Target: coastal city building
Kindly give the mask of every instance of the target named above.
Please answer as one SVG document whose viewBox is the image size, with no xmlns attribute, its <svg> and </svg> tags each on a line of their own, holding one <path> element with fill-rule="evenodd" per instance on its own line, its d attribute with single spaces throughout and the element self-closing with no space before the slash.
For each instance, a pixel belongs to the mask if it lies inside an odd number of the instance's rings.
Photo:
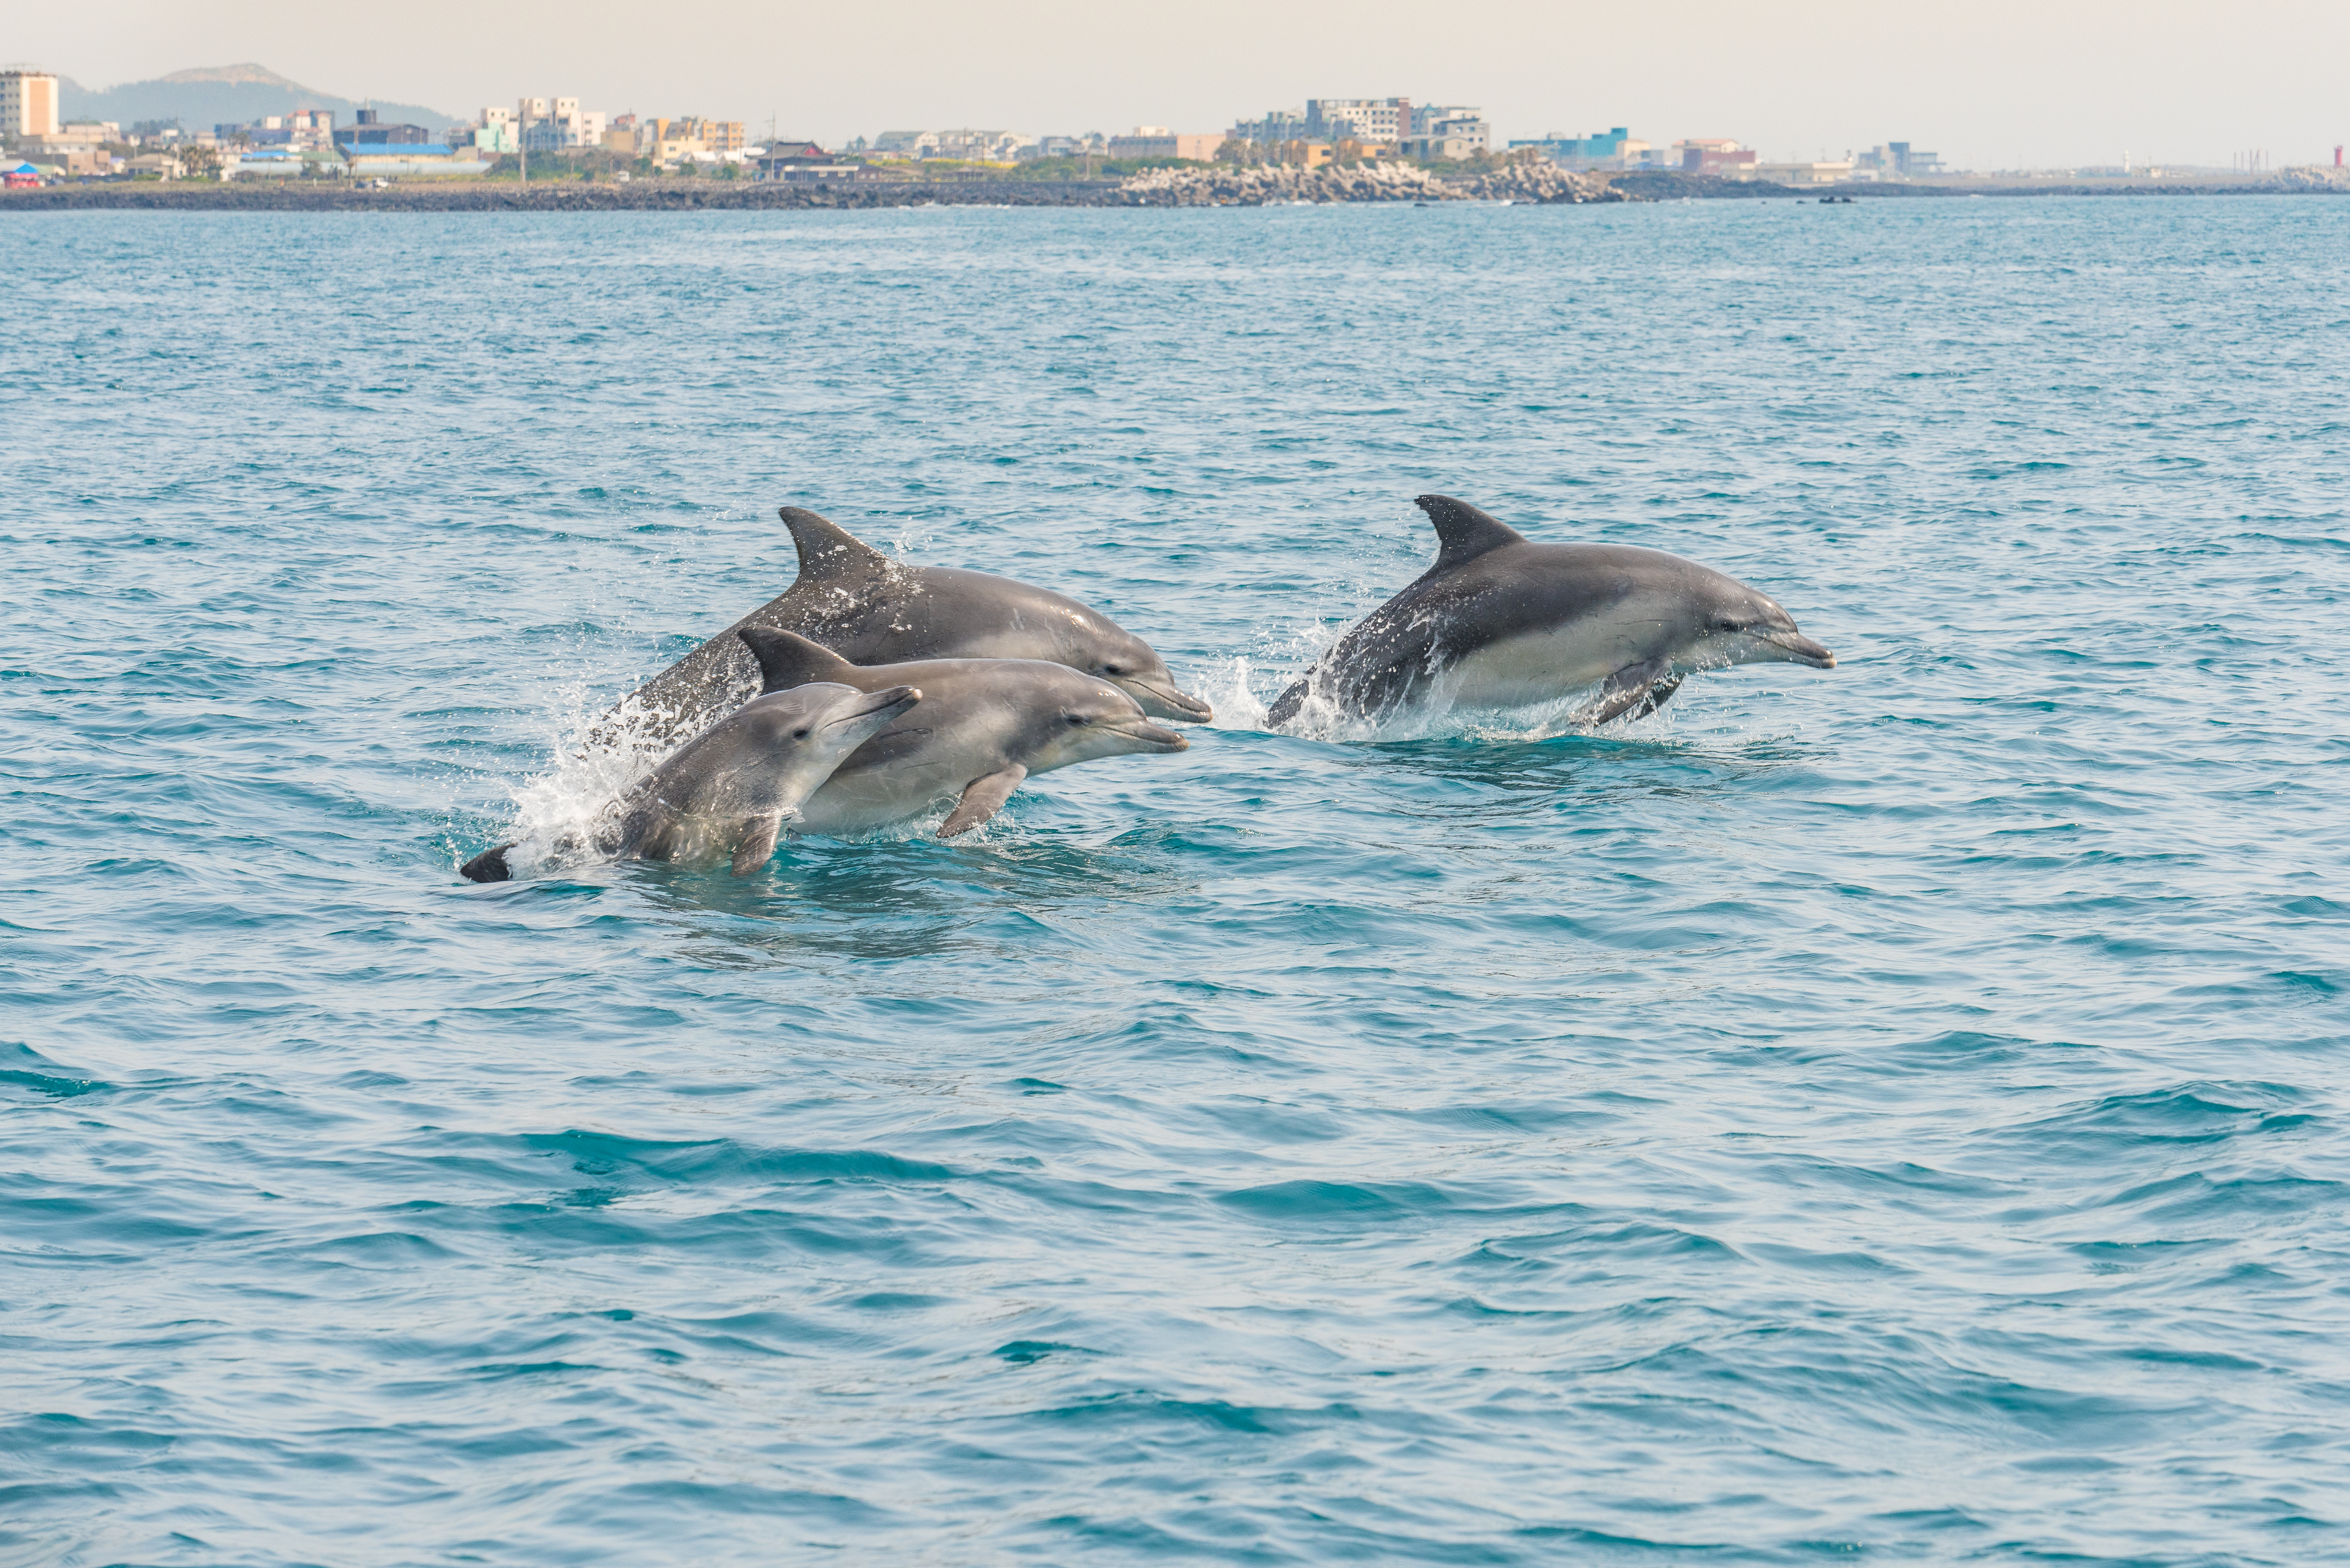
<svg viewBox="0 0 2350 1568">
<path fill-rule="evenodd" d="M 1941 161 L 1936 153 L 1915 149 L 1906 140 L 1877 145 L 1854 158 L 1855 168 L 1867 177 L 1880 179 L 1908 179 L 1933 175 L 1943 171 Z"/>
<path fill-rule="evenodd" d="M 380 120 L 377 111 L 370 108 L 357 110 L 354 123 L 349 126 L 334 128 L 330 133 L 335 147 L 347 151 L 354 147 L 375 147 L 421 145 L 434 143 L 433 134 L 425 128 L 410 124 L 387 124 Z"/>
<path fill-rule="evenodd" d="M 1107 155 L 1108 139 L 1097 131 L 1080 136 L 1062 135 L 1047 135 L 1040 138 L 1034 145 L 1021 149 L 1016 158 L 1022 162 L 1055 158 L 1070 158 Z M 851 151 L 860 151 L 857 144 L 851 143 Z"/>
<path fill-rule="evenodd" d="M 1540 139 L 1512 140 L 1509 144 L 1511 151 L 1532 147 L 1560 166 L 1575 171 L 1622 166 L 1628 150 L 1646 150 L 1647 143 L 1634 143 L 1627 127 L 1617 126 L 1602 134 L 1571 137 L 1555 130 Z"/>
<path fill-rule="evenodd" d="M 1305 135 L 1309 138 L 1335 141 L 1348 140 L 1369 144 L 1395 144 L 1409 136 L 1413 130 L 1411 100 L 1401 98 L 1382 99 L 1329 99 L 1306 100 Z"/>
<path fill-rule="evenodd" d="M 1673 144 L 1673 151 L 1678 156 L 1678 167 L 1686 173 L 1735 176 L 1751 171 L 1757 160 L 1757 153 L 1732 139 L 1705 138 L 1686 140 Z"/>
<path fill-rule="evenodd" d="M 1750 166 L 1752 177 L 1761 181 L 1793 186 L 1825 185 L 1850 181 L 1854 172 L 1853 160 L 1832 161 L 1756 163 Z"/>
<path fill-rule="evenodd" d="M 1262 118 L 1237 121 L 1230 133 L 1232 139 L 1262 146 L 1274 146 L 1305 138 L 1306 132 L 1304 110 L 1268 110 Z"/>
<path fill-rule="evenodd" d="M 1204 161 L 1212 161 L 1227 138 L 1224 132 L 1177 133 L 1165 127 L 1138 126 L 1131 135 L 1110 138 L 1109 156 L 1121 159 L 1177 159 Z"/>
<path fill-rule="evenodd" d="M 122 140 L 120 127 L 112 122 L 79 121 L 53 126 L 47 133 L 20 133 L 15 138 L 17 151 L 64 175 L 85 177 L 100 176 L 112 172 L 116 160 L 109 145 Z"/>
<path fill-rule="evenodd" d="M 1471 106 L 1415 107 L 1410 131 L 1404 142 L 1404 151 L 1414 157 L 1435 160 L 1461 160 L 1491 150 L 1491 130 L 1482 109 Z"/>
<path fill-rule="evenodd" d="M 0 134 L 11 139 L 54 134 L 60 130 L 60 103 L 58 78 L 48 73 L 19 67 L 0 70 Z"/>
<path fill-rule="evenodd" d="M 483 108 L 472 131 L 472 144 L 477 153 L 489 156 L 510 155 L 520 151 L 520 124 L 516 110 L 498 106 Z"/>
<path fill-rule="evenodd" d="M 1356 154 L 1385 156 L 1399 152 L 1419 158 L 1461 160 L 1492 150 L 1491 127 L 1480 107 L 1462 105 L 1418 105 L 1409 98 L 1310 99 L 1300 109 L 1271 109 L 1255 118 L 1236 120 L 1227 139 L 1258 149 L 1261 155 L 1309 167 L 1319 167 L 1315 155 L 1295 151 L 1304 144 L 1322 144 L 1335 149 L 1351 146 Z"/>
<path fill-rule="evenodd" d="M 520 145 L 525 151 L 556 152 L 601 147 L 606 130 L 604 113 L 584 109 L 576 97 L 557 97 L 553 99 L 529 98 L 518 100 L 516 118 Z"/>
<path fill-rule="evenodd" d="M 755 180 L 805 182 L 854 179 L 866 171 L 863 164 L 840 161 L 816 142 L 780 140 L 772 141 L 754 161 Z"/>
<path fill-rule="evenodd" d="M 887 130 L 874 139 L 870 151 L 885 159 L 915 160 L 933 159 L 979 162 L 1009 162 L 1020 161 L 1028 150 L 1041 147 L 1042 139 L 1015 131 L 971 128 L 941 130 Z"/>
<path fill-rule="evenodd" d="M 724 121 L 695 118 L 629 117 L 632 130 L 631 146 L 635 155 L 664 167 L 690 162 L 744 161 L 748 156 L 744 124 L 741 121 Z M 618 133 L 607 133 L 606 148 L 619 151 Z"/>
<path fill-rule="evenodd" d="M 432 177 L 477 177 L 489 171 L 491 165 L 472 149 L 454 149 L 443 143 L 402 143 L 345 144 L 341 148 L 345 172 L 358 180 Z M 273 171 L 285 172 L 282 162 Z M 242 171 L 245 160 L 237 161 Z"/>
</svg>

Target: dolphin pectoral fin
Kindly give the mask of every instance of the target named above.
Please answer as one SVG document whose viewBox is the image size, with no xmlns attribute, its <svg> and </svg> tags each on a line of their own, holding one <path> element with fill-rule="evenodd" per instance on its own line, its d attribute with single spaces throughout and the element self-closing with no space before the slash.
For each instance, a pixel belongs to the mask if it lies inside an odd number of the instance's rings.
<svg viewBox="0 0 2350 1568">
<path fill-rule="evenodd" d="M 1636 719 L 1649 715 L 1660 709 L 1677 691 L 1685 677 L 1676 674 L 1652 683 L 1647 690 L 1640 703 L 1627 716 Z"/>
<path fill-rule="evenodd" d="M 1028 770 L 1023 764 L 1016 763 L 974 781 L 965 789 L 958 805 L 938 830 L 937 838 L 948 839 L 972 830 L 992 818 L 1025 777 Z"/>
<path fill-rule="evenodd" d="M 763 867 L 775 852 L 782 820 L 779 815 L 751 818 L 733 857 L 731 871 L 737 877 L 747 876 Z"/>
<path fill-rule="evenodd" d="M 1638 719 L 1659 709 L 1677 690 L 1683 677 L 1670 672 L 1669 665 L 1663 659 L 1651 659 L 1630 665 L 1615 672 L 1603 683 L 1599 695 L 1570 715 L 1569 723 L 1581 728 L 1596 728 L 1626 715 Z"/>
</svg>

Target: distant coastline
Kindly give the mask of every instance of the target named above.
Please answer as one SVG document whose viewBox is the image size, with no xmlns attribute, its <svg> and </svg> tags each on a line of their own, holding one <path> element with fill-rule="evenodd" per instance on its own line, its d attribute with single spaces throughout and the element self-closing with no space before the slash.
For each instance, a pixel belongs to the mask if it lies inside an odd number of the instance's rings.
<svg viewBox="0 0 2350 1568">
<path fill-rule="evenodd" d="M 1128 208 L 1262 204 L 1244 194 L 1220 194 L 1213 182 L 1143 190 L 1126 181 L 866 181 L 799 183 L 654 178 L 626 182 L 494 180 L 398 183 L 378 189 L 336 182 L 226 184 L 195 182 L 62 184 L 0 195 L 0 213 L 112 210 L 199 212 L 527 212 L 764 210 L 862 210 L 933 205 Z M 2192 185 L 2172 181 L 2012 184 L 1868 182 L 1814 189 L 1669 172 L 1634 172 L 1585 179 L 1577 192 L 1528 192 L 1514 199 L 1531 204 L 1720 200 L 1817 200 L 1826 195 L 1863 202 L 1955 197 L 2350 195 L 2350 185 L 2232 182 Z M 1429 192 L 1401 185 L 1391 191 L 1333 188 L 1326 201 L 1357 202 L 1498 199 L 1499 191 Z"/>
</svg>

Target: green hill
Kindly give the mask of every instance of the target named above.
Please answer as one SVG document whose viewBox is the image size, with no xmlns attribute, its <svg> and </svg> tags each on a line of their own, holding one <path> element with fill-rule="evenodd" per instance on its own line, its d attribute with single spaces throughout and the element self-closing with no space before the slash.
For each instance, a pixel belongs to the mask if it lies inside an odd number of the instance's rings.
<svg viewBox="0 0 2350 1568">
<path fill-rule="evenodd" d="M 110 120 L 126 127 L 143 120 L 175 120 L 190 131 L 209 130 L 217 123 L 242 123 L 302 108 L 334 110 L 338 125 L 351 123 L 359 107 L 372 107 L 385 122 L 417 124 L 437 132 L 472 119 L 423 106 L 380 99 L 357 100 L 307 88 L 255 63 L 181 71 L 155 79 L 90 90 L 66 78 L 60 80 L 60 108 L 65 119 Z"/>
</svg>

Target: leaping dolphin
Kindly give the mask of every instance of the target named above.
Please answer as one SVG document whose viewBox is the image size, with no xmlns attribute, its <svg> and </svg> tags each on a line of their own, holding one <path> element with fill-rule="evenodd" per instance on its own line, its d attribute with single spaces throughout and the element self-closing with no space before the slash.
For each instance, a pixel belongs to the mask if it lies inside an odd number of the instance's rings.
<svg viewBox="0 0 2350 1568">
<path fill-rule="evenodd" d="M 944 659 L 1016 659 L 1055 662 L 1112 682 L 1153 717 L 1204 723 L 1214 716 L 1210 704 L 1180 691 L 1161 658 L 1147 643 L 1089 607 L 1051 591 L 998 576 L 958 568 L 909 566 L 894 560 L 811 510 L 786 505 L 778 512 L 797 549 L 801 572 L 790 589 L 727 628 L 735 635 L 754 628 L 782 629 L 810 639 L 858 666 Z M 639 711 L 643 722 L 662 734 L 682 732 L 712 711 L 744 699 L 760 687 L 757 668 L 737 636 L 721 633 L 656 677 L 614 711 Z"/>
<path fill-rule="evenodd" d="M 951 799 L 956 803 L 936 836 L 952 838 L 989 820 L 1026 777 L 1081 762 L 1125 753 L 1182 752 L 1189 744 L 1181 734 L 1150 722 L 1135 701 L 1118 687 L 1055 662 L 986 659 L 929 660 L 869 667 L 853 666 L 836 653 L 792 632 L 754 628 L 738 634 L 755 654 L 766 688 L 778 691 L 816 680 L 875 690 L 918 685 L 923 694 L 921 708 L 862 744 L 806 800 L 791 826 L 795 833 L 848 836 L 902 821 Z"/>
<path fill-rule="evenodd" d="M 1569 718 L 1582 728 L 1654 711 L 1695 671 L 1752 662 L 1787 661 L 1832 670 L 1834 653 L 1799 631 L 1794 619 L 1770 597 L 1728 575 L 1659 550 L 1611 545 L 1534 543 L 1475 506 L 1439 493 L 1416 497 L 1439 535 L 1440 554 L 1428 571 L 1353 628 L 1271 706 L 1267 722 L 1285 725 L 1312 704 L 1327 703 L 1340 718 L 1377 719 L 1436 700 L 1482 709 L 1513 708 L 1550 701 L 1598 682 L 1599 691 Z"/>
<path fill-rule="evenodd" d="M 781 827 L 847 756 L 921 700 L 920 689 L 898 683 L 869 690 L 842 684 L 809 683 L 761 695 L 689 742 L 622 797 L 603 808 L 588 829 L 562 846 L 575 851 L 584 846 L 607 857 L 708 863 L 730 858 L 734 875 L 749 875 L 772 857 Z M 510 879 L 509 843 L 476 856 L 460 872 L 475 882 Z"/>
</svg>

